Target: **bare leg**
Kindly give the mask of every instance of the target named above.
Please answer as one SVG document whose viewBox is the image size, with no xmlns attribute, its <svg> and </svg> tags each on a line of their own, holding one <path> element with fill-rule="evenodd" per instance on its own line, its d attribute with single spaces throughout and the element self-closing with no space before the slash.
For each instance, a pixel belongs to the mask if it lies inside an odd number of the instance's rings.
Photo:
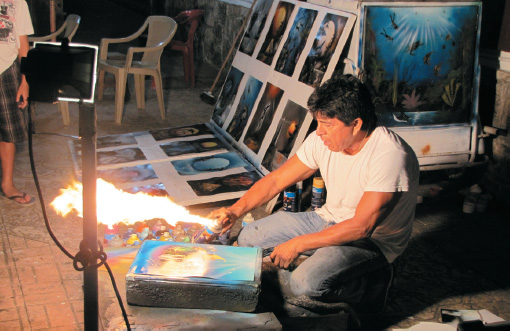
<svg viewBox="0 0 510 331">
<path fill-rule="evenodd" d="M 21 196 L 24 194 L 14 186 L 13 179 L 14 163 L 16 147 L 14 143 L 4 142 L 0 142 L 0 159 L 2 167 L 2 180 L 1 187 L 3 192 L 5 196 L 9 197 L 14 196 Z M 14 199 L 20 203 L 26 203 L 30 201 L 31 197 L 27 194 L 24 198 L 20 198 Z"/>
</svg>

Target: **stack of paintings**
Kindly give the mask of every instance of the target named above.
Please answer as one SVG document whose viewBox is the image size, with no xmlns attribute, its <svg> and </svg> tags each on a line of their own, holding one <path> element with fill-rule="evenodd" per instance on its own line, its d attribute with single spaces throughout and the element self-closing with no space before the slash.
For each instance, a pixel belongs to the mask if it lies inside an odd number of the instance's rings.
<svg viewBox="0 0 510 331">
<path fill-rule="evenodd" d="M 176 202 L 184 206 L 239 198 L 254 183 L 266 174 L 282 165 L 299 147 L 307 135 L 313 118 L 307 111 L 307 101 L 315 87 L 331 77 L 356 19 L 357 15 L 296 0 L 258 0 L 215 106 L 210 122 L 181 127 L 103 137 L 99 137 L 97 145 L 98 177 L 113 183 L 119 188 L 133 192 L 142 191 L 159 195 L 168 195 Z M 79 176 L 80 158 L 80 142 L 71 142 L 71 146 Z"/>
<path fill-rule="evenodd" d="M 331 77 L 337 66 L 343 49 L 355 22 L 356 16 L 346 12 L 299 1 L 287 0 L 283 1 L 259 0 L 254 7 L 253 13 L 219 97 L 210 123 L 221 131 L 229 142 L 240 151 L 264 174 L 277 168 L 297 150 L 306 136 L 313 117 L 307 111 L 307 100 L 315 88 Z"/>
</svg>

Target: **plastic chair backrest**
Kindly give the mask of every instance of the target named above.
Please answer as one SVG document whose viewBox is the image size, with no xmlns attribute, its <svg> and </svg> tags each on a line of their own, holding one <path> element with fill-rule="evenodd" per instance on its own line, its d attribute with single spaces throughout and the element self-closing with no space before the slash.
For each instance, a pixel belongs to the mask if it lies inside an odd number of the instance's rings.
<svg viewBox="0 0 510 331">
<path fill-rule="evenodd" d="M 60 28 L 48 35 L 42 36 L 28 36 L 29 42 L 42 41 L 58 40 L 62 40 L 66 37 L 69 41 L 73 38 L 77 31 L 81 20 L 80 16 L 75 14 L 71 14 L 66 17 L 66 19 Z"/>
<path fill-rule="evenodd" d="M 177 28 L 177 23 L 171 18 L 167 16 L 149 16 L 143 26 L 148 26 L 148 33 L 147 38 L 146 47 L 154 47 L 160 45 L 165 45 L 169 43 L 174 35 Z M 141 62 L 147 63 L 158 64 L 163 49 L 162 47 L 159 51 L 155 52 L 145 52 L 142 58 Z"/>
<path fill-rule="evenodd" d="M 198 9 L 193 9 L 191 10 L 187 10 L 180 13 L 175 17 L 175 21 L 181 26 L 187 25 L 189 29 L 187 35 L 187 39 L 183 42 L 191 46 L 193 45 L 194 35 L 197 29 L 201 19 L 204 13 L 204 10 Z"/>
<path fill-rule="evenodd" d="M 65 30 L 63 36 L 62 34 L 62 38 L 67 38 L 70 42 L 76 33 L 80 23 L 81 19 L 82 18 L 78 15 L 74 14 L 71 14 L 67 16 L 65 23 Z"/>
</svg>

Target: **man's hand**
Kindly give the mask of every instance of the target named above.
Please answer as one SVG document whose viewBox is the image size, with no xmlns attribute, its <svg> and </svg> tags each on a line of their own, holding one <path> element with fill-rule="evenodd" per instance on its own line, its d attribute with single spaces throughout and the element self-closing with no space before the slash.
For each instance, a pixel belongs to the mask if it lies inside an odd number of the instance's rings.
<svg viewBox="0 0 510 331">
<path fill-rule="evenodd" d="M 18 102 L 18 106 L 21 110 L 22 109 L 26 108 L 28 104 L 29 90 L 29 86 L 25 79 L 23 79 L 22 82 L 19 87 L 17 92 L 16 101 Z"/>
<path fill-rule="evenodd" d="M 300 237 L 296 237 L 285 242 L 275 247 L 273 252 L 271 253 L 270 257 L 274 264 L 282 268 L 288 269 L 292 262 L 294 262 L 299 256 L 301 252 L 298 247 L 300 247 L 300 241 L 301 241 Z"/>
<path fill-rule="evenodd" d="M 238 218 L 238 217 L 232 210 L 228 208 L 223 207 L 221 208 L 211 212 L 207 217 L 207 218 L 212 219 L 217 219 L 222 225 L 222 232 L 219 234 L 221 235 L 228 231 L 231 227 L 232 228 Z"/>
</svg>

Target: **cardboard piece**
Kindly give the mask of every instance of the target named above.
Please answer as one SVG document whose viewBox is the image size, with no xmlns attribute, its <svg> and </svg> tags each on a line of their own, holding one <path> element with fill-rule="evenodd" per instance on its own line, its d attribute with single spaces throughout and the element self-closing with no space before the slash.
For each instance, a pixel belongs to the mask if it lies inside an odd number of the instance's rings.
<svg viewBox="0 0 510 331">
<path fill-rule="evenodd" d="M 126 277 L 126 299 L 129 304 L 134 305 L 158 307 L 212 309 L 245 312 L 253 312 L 257 306 L 260 289 L 260 279 L 262 260 L 262 252 L 260 248 L 224 246 L 153 241 L 144 241 L 131 265 Z"/>
</svg>

